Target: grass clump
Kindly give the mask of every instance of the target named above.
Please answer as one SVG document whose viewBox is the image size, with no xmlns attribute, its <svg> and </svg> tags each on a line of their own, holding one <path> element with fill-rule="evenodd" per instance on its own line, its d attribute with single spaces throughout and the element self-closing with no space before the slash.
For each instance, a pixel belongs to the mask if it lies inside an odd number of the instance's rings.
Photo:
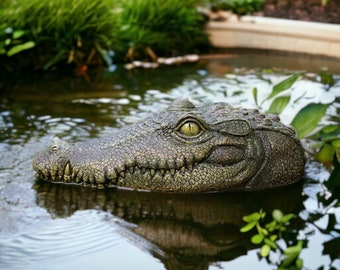
<svg viewBox="0 0 340 270">
<path fill-rule="evenodd" d="M 121 1 L 121 7 L 119 36 L 121 40 L 123 51 L 128 59 L 141 58 L 155 58 L 155 55 L 167 56 L 171 56 L 188 53 L 199 52 L 206 47 L 209 43 L 208 37 L 203 30 L 205 21 L 203 16 L 197 11 L 196 7 L 197 1 L 189 0 L 185 1 L 173 0 L 161 1 L 163 0 L 130 0 L 126 1 Z"/>
<path fill-rule="evenodd" d="M 197 52 L 208 44 L 208 38 L 204 31 L 204 17 L 196 11 L 196 1 L 167 0 L 169 1 L 155 0 L 54 0 L 50 1 L 32 0 L 24 0 L 16 1 L 4 0 L 1 5 L 0 16 L 0 60 L 4 63 L 7 70 L 13 70 L 23 67 L 33 67 L 37 69 L 49 69 L 53 67 L 71 64 L 77 67 L 86 66 L 90 64 L 102 64 L 111 65 L 115 54 L 115 60 L 154 58 L 159 55 L 163 56 L 181 54 L 189 52 Z"/>
<path fill-rule="evenodd" d="M 265 0 L 209 0 L 212 10 L 228 10 L 238 15 L 244 15 L 250 13 L 252 13 L 258 11 L 262 8 L 264 1 Z"/>
<path fill-rule="evenodd" d="M 14 31 L 22 31 L 26 34 L 20 40 L 22 44 L 28 41 L 34 42 L 35 46 L 31 50 L 23 52 L 19 51 L 20 56 L 15 59 L 4 59 L 19 67 L 24 66 L 33 66 L 37 69 L 48 69 L 58 63 L 62 65 L 71 63 L 78 66 L 88 63 L 101 62 L 106 52 L 103 48 L 110 48 L 116 40 L 116 36 L 113 29 L 116 22 L 116 18 L 112 1 L 106 0 L 56 0 L 52 1 L 30 0 L 22 0 L 20 1 L 13 1 L 5 8 L 0 11 L 0 23 L 2 31 L 10 29 Z M 3 51 L 2 58 L 13 56 L 7 53 L 12 47 L 6 44 L 2 46 Z M 0 33 L 0 38 L 4 37 Z"/>
</svg>

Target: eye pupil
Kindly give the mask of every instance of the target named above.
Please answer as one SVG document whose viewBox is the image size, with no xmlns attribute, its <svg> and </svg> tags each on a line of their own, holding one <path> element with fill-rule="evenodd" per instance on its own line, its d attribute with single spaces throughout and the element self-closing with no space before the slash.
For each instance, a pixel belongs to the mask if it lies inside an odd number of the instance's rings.
<svg viewBox="0 0 340 270">
<path fill-rule="evenodd" d="M 193 122 L 186 122 L 180 127 L 179 132 L 184 135 L 189 137 L 193 137 L 199 135 L 201 133 L 202 129 L 197 123 Z"/>
</svg>

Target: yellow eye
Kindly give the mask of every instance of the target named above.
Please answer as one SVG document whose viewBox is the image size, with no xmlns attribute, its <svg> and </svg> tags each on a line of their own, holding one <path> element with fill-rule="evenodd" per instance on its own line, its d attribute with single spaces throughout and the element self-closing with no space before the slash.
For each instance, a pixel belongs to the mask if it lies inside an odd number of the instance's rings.
<svg viewBox="0 0 340 270">
<path fill-rule="evenodd" d="M 201 126 L 195 122 L 191 121 L 187 121 L 189 122 L 186 122 L 180 127 L 178 131 L 183 135 L 187 137 L 193 137 L 197 136 L 201 134 L 202 130 Z"/>
</svg>

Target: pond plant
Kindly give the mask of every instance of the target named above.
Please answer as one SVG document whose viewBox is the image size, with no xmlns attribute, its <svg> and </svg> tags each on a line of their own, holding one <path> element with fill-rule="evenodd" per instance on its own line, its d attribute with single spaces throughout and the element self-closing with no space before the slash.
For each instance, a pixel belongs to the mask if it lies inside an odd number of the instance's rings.
<svg viewBox="0 0 340 270">
<path fill-rule="evenodd" d="M 47 1 L 32 0 L 12 1 L 7 0 L 3 3 L 0 12 L 0 58 L 4 69 L 8 71 L 14 71 L 23 67 L 47 70 L 59 66 L 86 67 L 90 65 L 103 65 L 110 66 L 113 61 L 148 57 L 152 59 L 157 56 L 174 56 L 190 52 L 198 52 L 202 49 L 206 49 L 209 44 L 209 40 L 204 30 L 204 17 L 196 9 L 196 1 L 189 1 L 171 0 L 167 1 L 155 0 L 134 0 L 120 1 L 98 0 L 69 0 Z"/>
<path fill-rule="evenodd" d="M 265 220 L 267 213 L 261 209 L 259 212 L 255 212 L 249 215 L 243 217 L 243 219 L 247 224 L 239 230 L 243 233 L 245 233 L 256 229 L 256 233 L 251 238 L 251 242 L 256 245 L 261 245 L 260 251 L 259 253 L 261 257 L 268 258 L 271 251 L 280 251 L 280 259 L 276 266 L 280 269 L 301 269 L 303 265 L 303 261 L 299 257 L 299 255 L 302 250 L 305 241 L 301 240 L 289 240 L 284 237 L 284 233 L 286 232 L 291 220 L 297 217 L 293 214 L 284 214 L 280 209 L 274 209 L 272 212 L 272 219 L 266 223 Z M 284 240 L 279 243 L 278 245 L 279 240 Z"/>
<path fill-rule="evenodd" d="M 323 163 L 326 167 L 331 168 L 331 174 L 328 180 L 324 184 L 325 188 L 329 192 L 327 196 L 323 193 L 318 193 L 318 201 L 320 205 L 321 212 L 334 206 L 339 208 L 340 184 L 340 128 L 338 124 L 320 124 L 326 113 L 326 110 L 333 104 L 309 103 L 297 113 L 291 123 L 297 131 L 297 135 L 300 139 L 312 141 L 311 148 L 314 149 L 314 159 Z M 260 209 L 259 211 L 242 217 L 247 224 L 240 229 L 241 233 L 245 233 L 256 230 L 256 234 L 250 237 L 250 241 L 255 245 L 261 245 L 259 252 L 259 256 L 266 259 L 268 263 L 275 265 L 279 269 L 303 269 L 303 260 L 299 257 L 303 249 L 308 243 L 307 237 L 304 239 L 290 239 L 287 233 L 295 231 L 290 226 L 290 221 L 296 218 L 301 219 L 292 213 L 287 214 L 283 214 L 279 208 L 272 211 L 272 220 L 266 219 L 267 213 Z M 263 102 L 271 102 L 268 112 L 272 113 L 279 114 L 283 111 L 291 100 L 290 90 L 293 85 L 302 75 L 297 73 L 290 76 L 273 86 L 272 91 L 259 104 L 257 88 L 253 88 L 253 96 L 256 104 L 260 109 Z M 334 85 L 334 80 L 331 74 L 321 71 L 319 75 L 321 81 L 328 89 Z M 328 220 L 327 231 L 340 232 L 336 227 L 336 218 L 335 213 L 328 213 Z M 320 213 L 316 213 L 308 216 L 308 222 L 314 224 L 324 216 Z M 279 259 L 274 262 L 269 256 L 271 252 L 275 253 L 279 253 Z M 325 248 L 329 245 L 333 247 L 337 240 L 336 238 L 324 244 Z"/>
<path fill-rule="evenodd" d="M 250 13 L 252 13 L 258 11 L 262 8 L 264 1 L 265 0 L 210 0 L 211 9 L 214 11 L 219 10 L 226 10 L 231 11 L 236 14 L 239 15 L 244 15 Z"/>
</svg>

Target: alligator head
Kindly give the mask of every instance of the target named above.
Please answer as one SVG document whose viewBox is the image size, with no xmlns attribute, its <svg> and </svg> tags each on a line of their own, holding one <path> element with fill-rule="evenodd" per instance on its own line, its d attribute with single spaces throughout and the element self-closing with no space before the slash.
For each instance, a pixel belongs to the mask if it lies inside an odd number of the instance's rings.
<svg viewBox="0 0 340 270">
<path fill-rule="evenodd" d="M 110 186 L 125 188 L 169 192 L 208 192 L 230 190 L 256 190 L 285 185 L 298 181 L 303 176 L 305 161 L 304 151 L 293 129 L 282 124 L 277 116 L 260 114 L 257 110 L 237 109 L 225 103 L 218 103 L 197 107 L 187 100 L 177 100 L 165 110 L 138 123 L 116 130 L 110 138 L 95 139 L 78 143 L 56 142 L 47 150 L 37 154 L 32 161 L 38 178 L 54 182 L 75 183 L 100 187 Z"/>
</svg>

